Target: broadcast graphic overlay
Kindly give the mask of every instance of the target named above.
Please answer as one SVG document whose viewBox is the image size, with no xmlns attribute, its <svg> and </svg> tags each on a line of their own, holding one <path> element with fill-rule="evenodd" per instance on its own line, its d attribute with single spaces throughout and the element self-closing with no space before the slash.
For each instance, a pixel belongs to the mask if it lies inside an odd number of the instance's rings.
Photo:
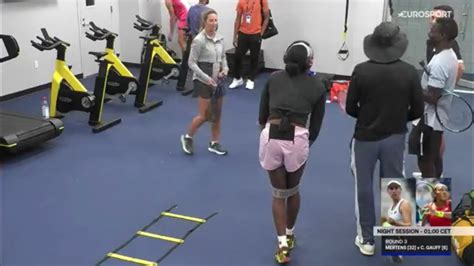
<svg viewBox="0 0 474 266">
<path fill-rule="evenodd" d="M 464 234 L 472 235 L 472 228 L 461 228 L 454 230 L 451 227 L 451 199 L 450 195 L 451 179 L 449 178 L 438 179 L 392 178 L 383 178 L 381 182 L 381 226 L 374 227 L 374 235 L 378 236 L 382 236 L 382 256 L 447 256 L 451 255 L 451 235 Z"/>
</svg>

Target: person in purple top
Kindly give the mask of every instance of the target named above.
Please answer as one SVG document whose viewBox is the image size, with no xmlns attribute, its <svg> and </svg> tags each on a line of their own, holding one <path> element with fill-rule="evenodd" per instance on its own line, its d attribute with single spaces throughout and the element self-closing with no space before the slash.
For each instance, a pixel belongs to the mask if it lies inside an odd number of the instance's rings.
<svg viewBox="0 0 474 266">
<path fill-rule="evenodd" d="M 187 17 L 187 24 L 191 34 L 193 38 L 201 31 L 202 18 L 202 14 L 207 10 L 210 9 L 206 6 L 209 4 L 209 0 L 199 0 L 198 4 L 194 5 L 189 9 Z"/>
</svg>

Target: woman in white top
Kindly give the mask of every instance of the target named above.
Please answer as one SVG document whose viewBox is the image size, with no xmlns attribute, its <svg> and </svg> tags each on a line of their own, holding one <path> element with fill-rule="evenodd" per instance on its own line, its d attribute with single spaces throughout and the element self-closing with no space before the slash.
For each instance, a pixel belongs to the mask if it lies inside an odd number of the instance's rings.
<svg viewBox="0 0 474 266">
<path fill-rule="evenodd" d="M 410 203 L 401 197 L 402 190 L 400 182 L 394 180 L 390 180 L 387 185 L 387 192 L 392 200 L 392 206 L 388 209 L 387 216 L 382 216 L 382 223 L 386 226 L 412 226 L 412 219 L 411 215 L 412 215 L 411 207 Z"/>
<path fill-rule="evenodd" d="M 382 222 L 383 226 L 387 227 L 394 226 L 412 226 L 412 221 L 411 214 L 412 216 L 411 206 L 409 202 L 401 197 L 402 190 L 400 182 L 394 180 L 390 180 L 387 185 L 387 192 L 392 200 L 392 205 L 387 212 L 387 216 L 382 216 Z M 398 255 L 399 256 L 390 256 L 391 262 L 398 263 L 402 263 L 402 256 Z"/>
</svg>

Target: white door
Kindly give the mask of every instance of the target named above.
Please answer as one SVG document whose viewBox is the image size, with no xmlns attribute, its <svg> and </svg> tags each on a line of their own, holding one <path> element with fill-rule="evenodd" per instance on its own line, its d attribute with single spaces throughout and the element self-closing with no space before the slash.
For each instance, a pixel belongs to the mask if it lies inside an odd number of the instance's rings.
<svg viewBox="0 0 474 266">
<path fill-rule="evenodd" d="M 85 77 L 98 73 L 98 64 L 95 60 L 94 56 L 89 54 L 90 51 L 98 52 L 102 52 L 105 50 L 106 42 L 105 40 L 101 41 L 92 41 L 86 37 L 85 32 L 88 31 L 90 21 L 94 22 L 98 27 L 107 29 L 113 32 L 118 32 L 118 19 L 117 0 L 76 0 L 79 12 L 78 17 L 79 21 L 79 25 L 81 60 L 84 77 Z M 118 46 L 118 41 L 116 41 L 116 46 Z"/>
</svg>

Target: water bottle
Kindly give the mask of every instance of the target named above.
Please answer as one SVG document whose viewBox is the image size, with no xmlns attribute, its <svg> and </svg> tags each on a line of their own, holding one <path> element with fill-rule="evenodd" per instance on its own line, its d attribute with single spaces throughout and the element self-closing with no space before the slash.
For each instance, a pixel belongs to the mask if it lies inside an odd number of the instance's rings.
<svg viewBox="0 0 474 266">
<path fill-rule="evenodd" d="M 44 97 L 46 96 L 42 97 L 41 106 L 42 111 L 42 115 L 43 119 L 48 119 L 50 118 L 49 111 L 49 107 L 48 102 L 46 97 Z"/>
</svg>

